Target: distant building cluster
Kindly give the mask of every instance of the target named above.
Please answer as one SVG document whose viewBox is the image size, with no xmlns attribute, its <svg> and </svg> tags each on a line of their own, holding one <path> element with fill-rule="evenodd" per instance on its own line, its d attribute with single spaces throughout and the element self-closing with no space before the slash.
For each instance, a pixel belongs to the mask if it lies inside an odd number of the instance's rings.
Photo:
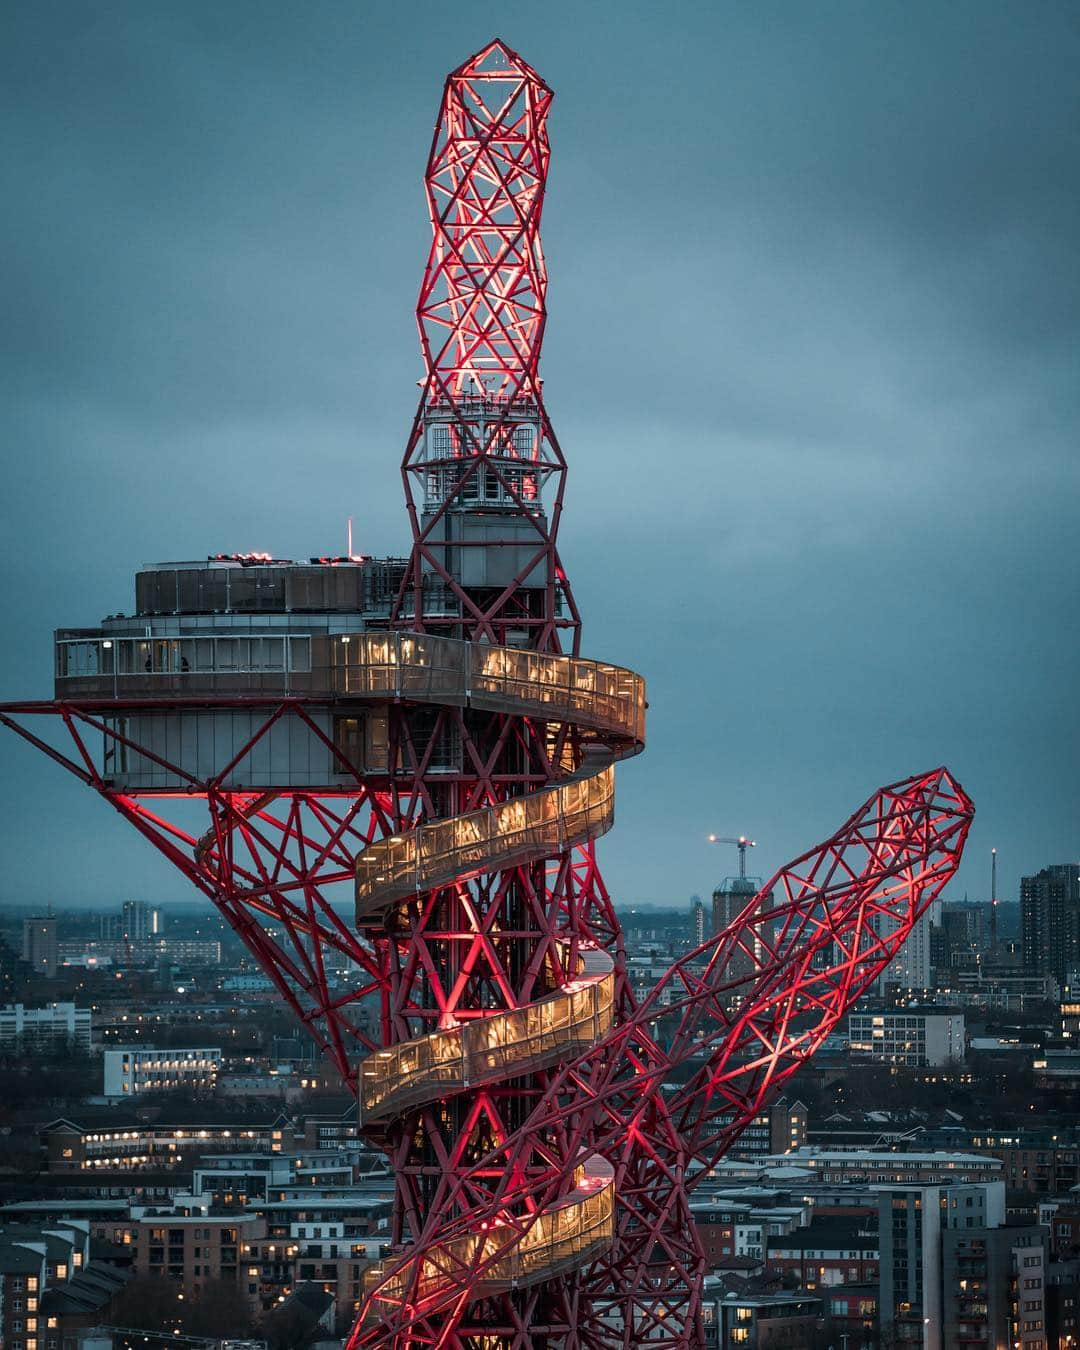
<svg viewBox="0 0 1080 1350">
<path fill-rule="evenodd" d="M 970 900 L 941 903 L 928 913 L 887 973 L 835 1030 L 807 1071 L 806 1087 L 763 1105 L 724 1160 L 695 1183 L 691 1213 L 710 1269 L 701 1295 L 706 1348 L 792 1347 L 1051 1350 L 1080 1345 L 1080 1125 L 1059 1113 L 1047 1122 L 1031 1111 L 1023 1092 L 1066 1105 L 1080 1099 L 1080 867 L 1050 865 L 1022 881 L 1020 900 L 1005 916 Z M 365 1271 L 387 1253 L 394 1187 L 380 1157 L 365 1148 L 355 1116 L 307 1042 L 279 1014 L 273 984 L 219 928 L 191 917 L 181 924 L 150 903 L 135 899 L 82 921 L 49 913 L 20 918 L 0 944 L 0 1058 L 25 1082 L 40 1062 L 82 1061 L 82 1097 L 36 1121 L 33 1198 L 0 1177 L 0 1345 L 59 1350 L 111 1316 L 131 1280 L 163 1281 L 193 1297 L 210 1283 L 227 1287 L 254 1318 L 302 1300 L 322 1326 L 344 1330 L 363 1298 Z M 737 876 L 671 919 L 643 911 L 626 918 L 627 964 L 633 995 L 646 999 L 673 961 L 735 918 L 756 891 L 756 879 Z M 921 1091 L 966 1091 L 979 1082 L 1012 1098 L 999 1117 L 992 1097 L 979 1118 L 919 1108 Z M 844 1106 L 863 1078 L 885 1085 L 873 1110 Z M 376 1035 L 380 1009 L 374 998 L 356 1005 L 357 1029 Z M 661 1000 L 650 1030 L 662 1045 L 678 1015 Z M 348 991 L 351 973 L 342 961 L 330 981 Z M 735 977 L 751 954 L 735 951 L 725 971 Z M 811 1107 L 836 1090 L 835 1108 Z"/>
</svg>

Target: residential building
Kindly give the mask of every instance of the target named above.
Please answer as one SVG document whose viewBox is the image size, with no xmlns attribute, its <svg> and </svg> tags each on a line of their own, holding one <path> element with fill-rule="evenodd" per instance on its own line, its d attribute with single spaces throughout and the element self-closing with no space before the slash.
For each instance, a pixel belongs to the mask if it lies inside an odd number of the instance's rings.
<svg viewBox="0 0 1080 1350">
<path fill-rule="evenodd" d="M 90 968 L 113 965 L 130 966 L 155 966 L 161 964 L 189 967 L 204 967 L 220 965 L 221 959 L 221 942 L 216 939 L 192 939 L 157 937 L 120 939 L 65 941 L 58 944 L 58 959 L 61 964 Z"/>
<path fill-rule="evenodd" d="M 46 1279 L 45 1244 L 41 1242 L 8 1242 L 0 1232 L 0 1345 L 7 1350 L 39 1350 L 42 1343 L 39 1337 L 40 1300 Z"/>
<path fill-rule="evenodd" d="M 1031 1062 L 1035 1086 L 1043 1090 L 1054 1089 L 1074 1094 L 1080 1087 L 1080 1049 L 1068 1049 L 1064 1050 L 1045 1050 L 1033 1058 Z"/>
<path fill-rule="evenodd" d="M 970 1344 L 1017 1347 L 1021 1350 L 1046 1350 L 1046 1293 L 1047 1231 L 1040 1225 L 1008 1225 L 1001 1223 L 981 1226 L 946 1228 L 942 1239 L 943 1316 L 944 1344 L 948 1347 Z"/>
<path fill-rule="evenodd" d="M 49 1049 L 62 1050 L 69 1049 L 89 1055 L 91 1048 L 91 1013 L 89 1008 L 78 1008 L 73 1002 L 53 1002 L 38 1008 L 28 1008 L 19 1003 L 0 1008 L 0 1051 L 6 1054 L 28 1054 Z"/>
<path fill-rule="evenodd" d="M 894 985 L 903 989 L 925 990 L 931 987 L 931 914 L 927 910 L 914 925 L 904 943 L 879 978 L 877 987 L 880 994 L 884 994 L 886 985 Z M 895 926 L 891 920 L 885 920 L 891 927 Z"/>
<path fill-rule="evenodd" d="M 123 903 L 121 914 L 121 932 L 119 936 L 128 938 L 134 941 L 155 938 L 162 935 L 163 931 L 161 910 L 143 901 L 130 900 Z"/>
<path fill-rule="evenodd" d="M 731 1268 L 733 1260 L 744 1258 L 760 1261 L 766 1254 L 766 1248 L 773 1239 L 791 1234 L 810 1221 L 810 1206 L 803 1197 L 794 1197 L 787 1191 L 742 1187 L 715 1189 L 705 1185 L 696 1191 L 689 1207 L 709 1266 Z"/>
<path fill-rule="evenodd" d="M 28 963 L 32 974 L 50 979 L 55 977 L 59 964 L 57 929 L 57 920 L 49 915 L 23 919 L 23 960 Z"/>
<path fill-rule="evenodd" d="M 986 912 L 984 904 L 964 902 L 943 902 L 940 909 L 940 928 L 945 938 L 949 953 L 981 952 L 986 944 Z"/>
<path fill-rule="evenodd" d="M 173 1212 L 155 1213 L 147 1212 L 136 1224 L 134 1266 L 135 1275 L 144 1278 L 168 1278 L 190 1289 L 219 1280 L 241 1287 L 243 1248 L 265 1234 L 265 1221 L 257 1214 L 211 1215 L 206 1213 L 182 1214 Z"/>
<path fill-rule="evenodd" d="M 819 1298 L 802 1294 L 778 1293 L 761 1293 L 757 1294 L 724 1292 L 719 1284 L 707 1280 L 703 1298 L 704 1346 L 726 1350 L 781 1350 L 801 1350 L 814 1343 L 815 1333 L 822 1323 L 823 1305 Z"/>
<path fill-rule="evenodd" d="M 879 1062 L 899 1064 L 909 1067 L 941 1067 L 963 1061 L 965 1053 L 965 1026 L 963 1014 L 955 1011 L 917 1011 L 909 1008 L 898 1010 L 885 1009 L 875 1012 L 854 1012 L 849 1015 L 849 1047 L 852 1055 L 864 1055 Z"/>
<path fill-rule="evenodd" d="M 1061 1194 L 1080 1185 L 1080 1128 L 1030 1129 L 978 1130 L 971 1135 L 971 1146 L 1001 1160 L 1003 1165 L 1003 1178 L 1008 1189 L 1046 1195 Z"/>
<path fill-rule="evenodd" d="M 1024 968 L 1031 973 L 1051 975 L 1062 985 L 1069 971 L 1080 966 L 1080 863 L 1066 863 L 1046 867 L 1034 875 L 1022 877 L 1020 888 L 1021 926 Z"/>
<path fill-rule="evenodd" d="M 731 1157 L 776 1155 L 794 1150 L 805 1144 L 807 1132 L 807 1109 L 802 1102 L 781 1097 L 756 1116 L 737 1139 L 731 1151 Z"/>
<path fill-rule="evenodd" d="M 771 1239 L 768 1244 L 768 1265 L 794 1278 L 801 1288 L 817 1291 L 844 1284 L 872 1284 L 878 1280 L 880 1254 L 876 1225 L 857 1218 L 813 1218 L 809 1225 L 785 1236 Z"/>
<path fill-rule="evenodd" d="M 113 1110 L 88 1113 L 86 1124 L 59 1117 L 40 1128 L 39 1140 L 45 1155 L 45 1170 L 50 1173 L 93 1171 L 166 1171 L 191 1163 L 193 1156 L 229 1153 L 279 1154 L 293 1151 L 298 1141 L 296 1121 L 284 1114 L 228 1115 L 222 1119 L 211 1102 L 203 1116 L 162 1112 L 152 1123 Z"/>
<path fill-rule="evenodd" d="M 1074 1045 L 1080 1045 L 1080 967 L 1068 971 L 1061 988 L 1060 1010 L 1062 1038 Z"/>
<path fill-rule="evenodd" d="M 119 1098 L 148 1092 L 185 1088 L 192 1090 L 213 1090 L 222 1060 L 222 1051 L 219 1047 L 163 1048 L 129 1045 L 103 1050 L 103 1092 L 106 1097 Z"/>
<path fill-rule="evenodd" d="M 15 949 L 4 938 L 0 937 L 0 1003 L 5 1004 L 13 1001 L 17 986 L 26 973 L 26 963 L 21 961 Z"/>
<path fill-rule="evenodd" d="M 939 1186 L 882 1187 L 879 1192 L 880 1314 L 882 1325 L 892 1324 L 898 1340 L 924 1350 L 951 1350 L 952 1343 L 942 1340 L 941 1301 L 941 1204 Z"/>
<path fill-rule="evenodd" d="M 1080 1344 L 1080 1259 L 1073 1257 L 1067 1260 L 1049 1262 L 1046 1268 L 1046 1299 L 1047 1344 L 1054 1350 L 1075 1350 Z"/>
<path fill-rule="evenodd" d="M 828 1331 L 828 1344 L 851 1350 L 880 1350 L 878 1315 L 879 1289 L 876 1281 L 867 1285 L 843 1284 L 828 1288 L 824 1299 Z"/>
<path fill-rule="evenodd" d="M 793 1153 L 764 1160 L 770 1170 L 788 1174 L 794 1169 L 810 1180 L 832 1184 L 860 1183 L 874 1185 L 931 1185 L 1000 1180 L 1004 1174 L 1004 1166 L 1000 1159 L 975 1153 L 943 1152 L 896 1152 L 892 1151 L 827 1149 L 804 1146 Z"/>
</svg>

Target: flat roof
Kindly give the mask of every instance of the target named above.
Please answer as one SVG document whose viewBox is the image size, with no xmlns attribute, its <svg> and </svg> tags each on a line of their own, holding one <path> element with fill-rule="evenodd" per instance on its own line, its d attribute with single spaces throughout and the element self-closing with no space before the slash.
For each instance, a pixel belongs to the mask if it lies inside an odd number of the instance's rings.
<svg viewBox="0 0 1080 1350">
<path fill-rule="evenodd" d="M 995 1164 L 1002 1169 L 1004 1165 L 1001 1160 L 989 1155 L 940 1151 L 920 1153 L 914 1152 L 873 1151 L 859 1149 L 845 1150 L 813 1149 L 804 1146 L 789 1154 L 769 1155 L 763 1162 L 785 1166 L 801 1163 L 811 1165 L 815 1160 L 830 1161 L 910 1163 L 954 1163 L 960 1165 L 988 1165 Z"/>
<path fill-rule="evenodd" d="M 73 1215 L 81 1212 L 104 1211 L 116 1212 L 121 1211 L 127 1212 L 132 1202 L 126 1199 L 70 1199 L 58 1198 L 54 1200 L 42 1199 L 9 1203 L 0 1207 L 0 1214 L 22 1213 L 70 1211 Z"/>
</svg>

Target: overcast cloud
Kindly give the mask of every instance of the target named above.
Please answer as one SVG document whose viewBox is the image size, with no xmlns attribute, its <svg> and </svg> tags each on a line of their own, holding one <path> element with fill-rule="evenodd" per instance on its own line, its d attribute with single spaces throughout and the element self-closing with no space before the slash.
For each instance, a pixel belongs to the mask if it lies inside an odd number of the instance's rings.
<svg viewBox="0 0 1080 1350">
<path fill-rule="evenodd" d="M 736 861 L 701 842 L 709 829 L 757 837 L 756 869 L 767 872 L 833 829 L 875 785 L 946 761 L 976 800 L 979 816 L 953 897 L 987 895 L 990 845 L 999 847 L 1003 897 L 1014 898 L 1019 874 L 1078 856 L 1077 614 L 1080 9 L 1060 3 L 517 4 L 117 2 L 7 5 L 0 51 L 3 341 L 4 698 L 47 695 L 51 678 L 50 630 L 132 607 L 132 570 L 143 562 L 258 548 L 294 558 L 342 548 L 347 513 L 364 552 L 402 553 L 408 536 L 397 469 L 421 371 L 412 313 L 429 235 L 420 181 L 444 74 L 497 32 L 556 88 L 544 240 L 551 278 L 544 370 L 548 405 L 571 466 L 562 550 L 585 617 L 585 653 L 635 666 L 651 683 L 650 749 L 619 772 L 619 827 L 600 847 L 618 901 L 674 901 L 708 891 Z M 11 737 L 3 741 L 4 899 L 13 902 L 187 898 L 184 884 L 107 808 Z"/>
</svg>

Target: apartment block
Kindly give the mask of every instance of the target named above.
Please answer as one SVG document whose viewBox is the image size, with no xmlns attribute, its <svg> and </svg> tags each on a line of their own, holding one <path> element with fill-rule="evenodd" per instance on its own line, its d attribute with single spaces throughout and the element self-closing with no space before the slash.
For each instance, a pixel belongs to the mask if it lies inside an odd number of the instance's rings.
<svg viewBox="0 0 1080 1350">
<path fill-rule="evenodd" d="M 909 1009 L 862 1013 L 852 1013 L 849 1018 L 849 1049 L 853 1055 L 864 1055 L 879 1062 L 903 1065 L 909 1067 L 939 1067 L 962 1062 L 965 1056 L 965 1027 L 963 1014 L 958 1012 L 919 1012 Z"/>
<path fill-rule="evenodd" d="M 7 1054 L 29 1054 L 40 1051 L 73 1049 L 88 1055 L 91 1049 L 91 1013 L 89 1008 L 78 1008 L 73 1002 L 53 1002 L 38 1008 L 28 1008 L 21 1003 L 11 1004 L 0 1009 L 0 1052 Z"/>
<path fill-rule="evenodd" d="M 222 1059 L 222 1049 L 206 1047 L 182 1048 L 160 1048 L 128 1045 L 108 1049 L 103 1052 L 103 1092 L 106 1097 L 121 1098 L 147 1092 L 183 1088 L 208 1091 L 214 1089 Z"/>
</svg>

